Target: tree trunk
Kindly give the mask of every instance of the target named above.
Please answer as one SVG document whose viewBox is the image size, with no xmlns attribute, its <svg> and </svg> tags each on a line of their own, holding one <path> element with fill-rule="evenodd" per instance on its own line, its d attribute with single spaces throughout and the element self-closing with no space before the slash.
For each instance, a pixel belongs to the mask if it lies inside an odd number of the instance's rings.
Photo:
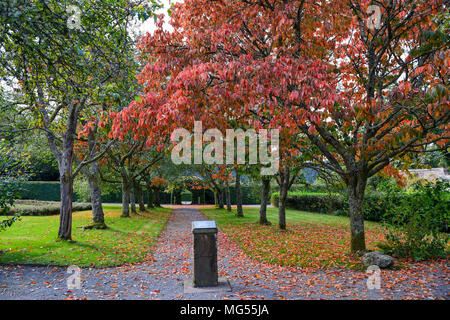
<svg viewBox="0 0 450 320">
<path fill-rule="evenodd" d="M 107 227 L 104 221 L 104 214 L 102 206 L 101 191 L 98 176 L 99 178 L 98 171 L 98 166 L 97 162 L 90 163 L 90 171 L 88 177 L 88 182 L 89 184 L 92 209 L 93 227 L 96 229 L 103 229 Z"/>
<path fill-rule="evenodd" d="M 227 180 L 226 185 L 226 195 L 227 211 L 230 212 L 231 212 L 232 208 L 231 210 L 231 201 L 230 192 L 229 183 Z"/>
<path fill-rule="evenodd" d="M 214 189 L 213 195 L 214 193 L 214 203 L 215 207 L 218 207 L 217 194 L 217 193 Z"/>
<path fill-rule="evenodd" d="M 350 217 L 351 239 L 351 252 L 357 254 L 362 253 L 366 251 L 365 240 L 364 224 L 363 209 L 363 203 L 364 195 L 367 179 L 362 178 L 357 176 L 347 181 L 347 188 L 349 200 L 349 213 Z"/>
<path fill-rule="evenodd" d="M 267 216 L 266 213 L 270 195 L 270 183 L 271 179 L 269 178 L 263 177 L 262 180 L 262 191 L 261 198 L 260 215 L 259 224 L 264 225 L 271 225 L 271 223 L 267 220 Z"/>
<path fill-rule="evenodd" d="M 237 211 L 236 216 L 238 217 L 242 217 L 244 216 L 243 212 L 242 203 L 242 196 L 240 184 L 240 175 L 237 171 L 236 173 L 236 181 L 235 185 L 236 191 L 236 199 Z"/>
<path fill-rule="evenodd" d="M 102 206 L 101 191 L 99 179 L 99 175 L 98 162 L 94 161 L 89 164 L 85 170 L 89 185 L 92 208 L 93 228 L 98 229 L 105 229 L 106 225 L 104 221 L 104 214 Z M 92 152 L 95 147 L 95 134 L 91 129 L 88 135 L 88 142 L 89 152 Z"/>
<path fill-rule="evenodd" d="M 74 154 L 74 139 L 76 131 L 78 119 L 78 115 L 79 109 L 72 101 L 67 108 L 68 116 L 66 123 L 66 130 L 62 138 L 62 150 L 59 151 L 56 145 L 54 133 L 50 130 L 46 130 L 46 134 L 49 145 L 52 152 L 57 159 L 60 178 L 60 197 L 61 197 L 58 239 L 71 240 L 72 220 L 73 185 L 72 169 Z M 46 105 L 42 88 L 37 85 L 37 92 L 40 105 Z M 44 125 L 48 125 L 49 120 L 48 114 L 43 107 L 42 109 Z"/>
<path fill-rule="evenodd" d="M 279 227 L 282 231 L 286 229 L 286 200 L 288 192 L 290 180 L 290 175 L 289 168 L 285 167 L 283 172 L 280 173 L 280 190 L 278 214 L 279 216 Z"/>
<path fill-rule="evenodd" d="M 60 222 L 58 234 L 58 239 L 71 240 L 72 218 L 73 187 L 73 181 L 72 170 L 74 151 L 73 153 L 74 143 L 74 139 L 76 124 L 76 120 L 69 118 L 68 121 L 68 127 L 63 136 L 63 145 L 59 163 L 60 181 L 60 193 L 61 197 L 60 218 Z"/>
<path fill-rule="evenodd" d="M 130 217 L 130 211 L 129 204 L 130 200 L 129 196 L 130 194 L 130 190 L 129 185 L 126 179 L 127 178 L 122 177 L 122 217 Z"/>
<path fill-rule="evenodd" d="M 224 203 L 223 190 L 217 190 L 218 202 L 218 208 L 220 209 L 224 209 Z"/>
<path fill-rule="evenodd" d="M 155 188 L 154 191 L 154 203 L 155 207 L 161 207 L 160 198 L 160 190 L 159 188 Z"/>
<path fill-rule="evenodd" d="M 151 187 L 148 183 L 146 186 L 147 192 L 147 206 L 150 210 L 150 208 L 154 208 L 153 199 L 153 192 Z"/>
<path fill-rule="evenodd" d="M 73 180 L 71 174 L 72 166 L 71 161 L 67 161 L 70 159 L 64 158 L 68 155 L 64 155 L 66 152 L 63 151 L 63 159 L 61 160 L 65 163 L 61 166 L 60 173 L 60 194 L 61 198 L 60 217 L 60 222 L 58 234 L 58 239 L 71 240 L 72 213 L 73 189 Z"/>
<path fill-rule="evenodd" d="M 136 191 L 139 208 L 139 209 L 141 212 L 145 212 L 146 210 L 144 201 L 143 197 L 143 193 L 142 188 L 139 181 L 135 181 L 135 191 Z"/>
<path fill-rule="evenodd" d="M 133 187 L 131 187 L 130 190 L 130 199 L 131 209 L 131 213 L 137 215 L 136 206 L 135 196 L 135 192 Z"/>
</svg>

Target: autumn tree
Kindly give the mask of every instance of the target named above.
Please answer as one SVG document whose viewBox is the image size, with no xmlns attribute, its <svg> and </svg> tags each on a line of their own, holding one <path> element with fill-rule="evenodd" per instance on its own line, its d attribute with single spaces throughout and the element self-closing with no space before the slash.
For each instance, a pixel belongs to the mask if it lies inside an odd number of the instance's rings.
<svg viewBox="0 0 450 320">
<path fill-rule="evenodd" d="M 148 34 L 140 41 L 141 59 L 148 61 L 138 78 L 144 86 L 144 95 L 124 112 L 124 118 L 138 117 L 142 119 L 142 127 L 154 130 L 154 126 L 145 125 L 145 121 L 154 110 L 158 110 L 159 128 L 170 131 L 178 127 L 191 128 L 194 121 L 202 120 L 204 127 L 217 128 L 224 131 L 228 128 L 278 129 L 286 126 L 286 122 L 293 121 L 278 110 L 278 105 L 290 102 L 285 97 L 295 92 L 296 82 L 314 90 L 307 90 L 307 96 L 320 96 L 326 79 L 311 81 L 318 75 L 326 71 L 319 66 L 307 67 L 309 60 L 305 58 L 299 59 L 299 49 L 293 46 L 290 36 L 284 40 L 285 20 L 296 13 L 297 6 L 304 7 L 300 2 L 274 2 L 273 5 L 265 2 L 227 1 L 216 2 L 195 0 L 175 4 L 170 19 L 173 32 L 164 30 L 162 17 L 158 22 L 156 31 L 152 34 Z M 305 31 L 312 33 L 318 24 L 308 15 Z M 145 135 L 146 131 L 140 132 L 141 128 L 128 126 L 133 132 Z M 313 14 L 315 6 L 308 4 L 309 14 Z M 222 192 L 218 190 L 217 194 L 220 200 Z M 243 213 L 240 204 L 238 212 Z M 239 194 L 239 174 L 237 182 Z"/>
<path fill-rule="evenodd" d="M 329 69 L 332 78 L 327 86 L 335 86 L 337 97 L 317 103 L 314 107 L 306 102 L 302 87 L 295 96 L 294 103 L 299 112 L 296 118 L 298 128 L 307 136 L 313 147 L 309 149 L 311 157 L 319 164 L 337 174 L 346 183 L 349 202 L 351 229 L 351 252 L 361 252 L 365 250 L 364 221 L 362 209 L 367 179 L 381 171 L 397 177 L 398 169 L 408 166 L 409 153 L 425 151 L 426 146 L 433 143 L 441 147 L 448 147 L 449 137 L 448 133 L 450 112 L 448 96 L 448 81 L 450 61 L 449 48 L 448 15 L 438 14 L 449 11 L 444 1 L 374 1 L 381 15 L 372 17 L 371 1 L 350 1 L 335 14 L 346 17 L 346 29 L 329 31 L 336 48 L 322 57 L 333 67 Z"/>
<path fill-rule="evenodd" d="M 389 164 L 394 160 L 404 160 L 409 152 L 418 152 L 431 141 L 441 145 L 448 140 L 448 101 L 447 97 L 448 59 L 448 31 L 444 22 L 446 15 L 437 14 L 447 10 L 443 1 L 376 1 L 381 13 L 380 25 L 372 29 L 368 27 L 370 1 L 336 1 L 332 4 L 305 0 L 279 1 L 251 1 L 225 0 L 219 1 L 188 0 L 174 5 L 170 21 L 173 30 L 165 31 L 160 17 L 155 33 L 144 37 L 140 44 L 141 56 L 147 63 L 138 77 L 144 88 L 144 96 L 133 105 L 135 116 L 140 115 L 143 122 L 156 106 L 160 127 L 169 130 L 179 126 L 191 128 L 194 121 L 201 120 L 206 127 L 243 127 L 284 129 L 296 144 L 285 144 L 285 150 L 298 149 L 299 160 L 310 162 L 336 172 L 347 185 L 350 205 L 351 235 L 351 248 L 353 252 L 364 251 L 365 247 L 362 206 L 367 178 L 381 170 L 394 170 Z M 291 178 L 283 177 L 283 185 L 289 186 Z M 280 163 L 280 168 L 284 168 L 291 162 L 286 158 L 287 163 Z M 281 169 L 285 175 L 290 171 Z"/>
<path fill-rule="evenodd" d="M 81 15 L 78 26 L 74 28 L 68 24 L 70 15 L 67 9 L 70 3 L 65 1 L 3 1 L 0 5 L 2 35 L 0 39 L 0 50 L 2 54 L 0 62 L 2 76 L 14 80 L 27 99 L 25 107 L 34 118 L 34 126 L 45 132 L 50 148 L 57 159 L 60 173 L 61 199 L 60 226 L 57 238 L 70 240 L 74 175 L 85 165 L 91 162 L 96 158 L 80 162 L 77 169 L 73 170 L 74 145 L 79 118 L 89 107 L 91 97 L 96 95 L 111 78 L 114 73 L 121 70 L 123 54 L 122 47 L 128 39 L 127 23 L 129 18 L 142 11 L 152 11 L 149 7 L 133 1 L 87 1 L 79 5 Z"/>
</svg>

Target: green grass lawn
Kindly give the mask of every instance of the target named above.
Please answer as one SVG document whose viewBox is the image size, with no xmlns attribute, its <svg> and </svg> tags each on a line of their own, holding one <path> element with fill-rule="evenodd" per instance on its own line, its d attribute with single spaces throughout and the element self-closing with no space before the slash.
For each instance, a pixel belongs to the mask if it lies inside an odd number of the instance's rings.
<svg viewBox="0 0 450 320">
<path fill-rule="evenodd" d="M 169 218 L 172 208 L 157 208 L 145 213 L 145 217 L 135 216 L 128 218 L 120 218 L 121 206 L 104 206 L 105 220 L 108 228 L 104 230 L 83 230 L 77 227 L 91 224 L 91 211 L 74 212 L 73 217 L 72 238 L 75 242 L 56 241 L 59 223 L 59 215 L 38 217 L 34 216 L 22 217 L 21 221 L 17 222 L 10 228 L 0 233 L 0 248 L 3 252 L 0 256 L 0 264 L 15 264 L 70 265 L 75 264 L 81 267 L 103 267 L 116 266 L 128 263 L 134 263 L 143 261 L 149 258 L 156 240 Z"/>
<path fill-rule="evenodd" d="M 260 226 L 257 222 L 259 218 L 259 208 L 244 208 L 244 218 L 235 218 L 235 209 L 230 213 L 223 209 L 203 208 L 202 212 L 212 220 L 216 220 L 220 228 L 248 254 L 257 260 L 272 264 L 313 268 L 347 267 L 361 269 L 360 258 L 352 256 L 349 252 L 350 246 L 350 235 L 349 218 L 294 210 L 286 209 L 287 223 L 287 231 L 278 230 L 278 208 L 268 208 L 267 217 L 272 222 L 272 226 Z M 384 239 L 385 231 L 380 224 L 373 222 L 366 222 L 366 241 L 368 249 L 376 249 L 376 243 Z"/>
</svg>

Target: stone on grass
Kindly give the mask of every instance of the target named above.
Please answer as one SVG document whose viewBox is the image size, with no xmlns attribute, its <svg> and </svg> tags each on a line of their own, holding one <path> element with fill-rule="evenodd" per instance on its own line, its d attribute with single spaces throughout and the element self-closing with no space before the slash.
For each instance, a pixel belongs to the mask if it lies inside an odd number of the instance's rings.
<svg viewBox="0 0 450 320">
<path fill-rule="evenodd" d="M 362 260 L 362 261 L 365 266 L 376 265 L 381 268 L 387 268 L 391 267 L 394 263 L 394 259 L 390 256 L 382 253 L 378 251 L 372 251 L 374 252 L 369 252 L 363 255 Z"/>
</svg>

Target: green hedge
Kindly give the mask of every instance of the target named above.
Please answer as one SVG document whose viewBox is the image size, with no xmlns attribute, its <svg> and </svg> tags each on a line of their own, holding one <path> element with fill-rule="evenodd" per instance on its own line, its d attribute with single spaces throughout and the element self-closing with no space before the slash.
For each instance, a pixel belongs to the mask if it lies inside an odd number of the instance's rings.
<svg viewBox="0 0 450 320">
<path fill-rule="evenodd" d="M 349 216 L 348 201 L 344 196 L 339 195 L 296 193 L 289 193 L 286 202 L 286 206 L 289 208 L 305 211 L 324 213 L 345 216 Z M 413 194 L 401 193 L 389 194 L 389 196 L 379 193 L 381 194 L 369 194 L 365 196 L 363 207 L 363 213 L 365 220 L 378 222 L 386 218 L 385 216 L 391 206 L 398 206 L 403 199 L 410 197 L 416 197 L 417 195 Z M 271 202 L 273 206 L 278 207 L 279 193 L 273 193 L 271 196 Z M 448 204 L 450 200 L 446 200 Z"/>
<path fill-rule="evenodd" d="M 286 205 L 288 208 L 306 211 L 324 213 L 335 213 L 339 211 L 345 210 L 345 205 L 342 197 L 338 195 L 319 194 L 307 193 L 289 193 L 286 200 Z M 271 202 L 274 207 L 278 207 L 279 197 L 279 193 L 278 192 L 271 194 Z"/>
<path fill-rule="evenodd" d="M 340 195 L 318 194 L 289 193 L 286 202 L 286 206 L 289 208 L 306 211 L 348 216 L 348 200 L 344 197 Z M 388 200 L 384 194 L 372 194 L 365 196 L 363 208 L 364 219 L 371 221 L 381 221 L 388 210 L 389 206 L 399 203 L 401 197 L 406 195 L 391 196 Z M 271 197 L 271 202 L 273 206 L 278 207 L 279 193 L 273 193 Z"/>
<path fill-rule="evenodd" d="M 29 181 L 24 183 L 22 188 L 19 193 L 19 198 L 22 199 L 46 201 L 60 201 L 60 183 L 57 181 L 52 182 L 44 181 Z M 193 204 L 198 204 L 200 196 L 200 204 L 214 204 L 214 194 L 209 190 L 189 190 L 192 194 L 192 200 Z M 255 192 L 255 187 L 241 186 L 242 198 L 244 204 L 260 204 L 260 196 L 259 192 Z M 122 199 L 121 188 L 118 184 L 112 186 L 108 193 L 102 195 L 102 201 L 105 203 L 121 203 Z M 170 193 L 160 192 L 161 204 L 170 204 Z M 230 194 L 232 204 L 236 204 L 235 197 L 235 190 L 234 186 L 230 186 Z M 181 190 L 173 193 L 177 203 L 181 204 Z M 81 197 L 74 193 L 74 201 L 80 201 Z M 144 198 L 146 202 L 147 192 L 144 187 Z"/>
<path fill-rule="evenodd" d="M 47 201 L 25 200 L 16 200 L 14 207 L 10 208 L 7 215 L 14 215 L 15 213 L 19 213 L 23 216 L 39 216 L 56 215 L 60 213 L 60 202 Z M 72 207 L 73 211 L 78 211 L 91 210 L 92 208 L 91 204 L 87 203 L 73 203 Z"/>
<path fill-rule="evenodd" d="M 60 182 L 35 181 L 37 182 L 31 181 L 27 182 L 24 182 L 18 196 L 22 199 L 28 199 L 46 201 L 60 201 Z"/>
</svg>

